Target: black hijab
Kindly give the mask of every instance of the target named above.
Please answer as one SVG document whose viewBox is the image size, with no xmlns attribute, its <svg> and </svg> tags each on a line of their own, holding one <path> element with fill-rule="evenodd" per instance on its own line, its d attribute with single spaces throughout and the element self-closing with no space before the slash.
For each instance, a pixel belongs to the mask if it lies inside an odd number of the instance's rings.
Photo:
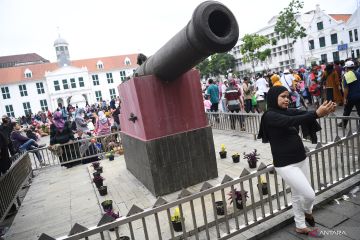
<svg viewBox="0 0 360 240">
<path fill-rule="evenodd" d="M 288 109 L 280 108 L 278 104 L 278 96 L 282 93 L 289 90 L 283 86 L 274 86 L 268 91 L 267 98 L 267 106 L 268 110 L 264 113 L 261 119 L 259 132 L 258 133 L 258 139 L 262 139 L 263 144 L 269 142 L 265 125 L 265 121 L 264 118 L 266 114 L 270 111 L 276 112 L 282 114 L 289 116 L 294 116 L 304 114 L 305 111 L 298 110 L 294 109 Z M 308 124 L 302 124 L 301 127 L 303 134 L 303 138 L 309 138 L 313 143 L 317 143 L 317 139 L 316 132 L 321 130 L 320 124 L 315 120 Z"/>
</svg>

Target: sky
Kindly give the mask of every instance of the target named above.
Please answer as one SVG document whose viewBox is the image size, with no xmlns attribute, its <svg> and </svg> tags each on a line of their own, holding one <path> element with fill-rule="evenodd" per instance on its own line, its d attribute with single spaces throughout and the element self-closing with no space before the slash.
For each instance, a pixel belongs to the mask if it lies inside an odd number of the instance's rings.
<svg viewBox="0 0 360 240">
<path fill-rule="evenodd" d="M 52 62 L 57 61 L 53 44 L 59 35 L 69 43 L 70 58 L 74 60 L 137 53 L 141 52 L 148 56 L 153 54 L 190 21 L 193 11 L 203 0 L 95 0 L 0 0 L 0 56 L 30 53 L 36 53 Z M 240 37 L 248 33 L 253 33 L 265 26 L 269 20 L 287 6 L 290 0 L 218 0 L 231 10 L 238 21 Z M 316 4 L 320 4 L 320 8 L 329 14 L 342 13 L 354 13 L 360 0 L 304 0 L 303 12 L 315 9 Z"/>
</svg>

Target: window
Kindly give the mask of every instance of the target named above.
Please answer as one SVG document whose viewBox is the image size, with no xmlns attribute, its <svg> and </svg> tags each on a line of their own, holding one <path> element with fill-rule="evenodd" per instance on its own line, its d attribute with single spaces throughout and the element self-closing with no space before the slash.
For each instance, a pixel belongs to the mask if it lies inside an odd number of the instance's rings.
<svg viewBox="0 0 360 240">
<path fill-rule="evenodd" d="M 24 83 L 23 85 L 19 85 L 20 96 L 21 94 L 22 98 L 24 96 L 28 96 L 26 86 Z"/>
<path fill-rule="evenodd" d="M 337 44 L 338 43 L 337 34 L 338 33 L 333 33 L 335 34 L 331 34 L 331 44 Z"/>
<path fill-rule="evenodd" d="M 325 47 L 326 45 L 325 41 L 325 37 L 320 37 L 319 39 L 319 43 L 320 47 Z"/>
<path fill-rule="evenodd" d="M 31 114 L 31 107 L 29 102 L 24 102 L 23 105 L 25 115 L 30 114 Z"/>
<path fill-rule="evenodd" d="M 45 93 L 43 84 L 41 81 L 40 83 L 36 83 L 37 90 L 38 94 L 44 94 Z"/>
<path fill-rule="evenodd" d="M 315 48 L 314 45 L 314 40 L 309 40 L 308 46 L 309 44 L 309 50 L 313 50 Z"/>
<path fill-rule="evenodd" d="M 120 75 L 121 81 L 122 81 L 126 80 L 126 76 L 125 71 L 120 71 Z"/>
<path fill-rule="evenodd" d="M 94 86 L 99 85 L 99 82 L 98 75 L 92 75 L 93 84 Z"/>
<path fill-rule="evenodd" d="M 317 24 L 317 28 L 318 30 L 322 30 L 323 28 L 323 22 L 318 22 Z"/>
<path fill-rule="evenodd" d="M 98 61 L 97 64 L 97 68 L 99 69 L 103 69 L 104 68 L 103 63 L 102 61 Z"/>
<path fill-rule="evenodd" d="M 9 88 L 7 87 L 1 87 L 1 91 L 2 93 L 3 99 L 9 99 L 10 97 Z"/>
<path fill-rule="evenodd" d="M 110 97 L 111 99 L 116 98 L 116 93 L 114 87 L 113 89 L 109 89 L 110 95 Z"/>
<path fill-rule="evenodd" d="M 358 48 L 356 51 L 357 58 L 359 58 L 360 56 L 360 50 Z"/>
<path fill-rule="evenodd" d="M 27 69 L 24 71 L 24 77 L 27 78 L 31 78 L 32 77 L 32 73 L 31 70 Z"/>
<path fill-rule="evenodd" d="M 358 33 L 357 29 L 354 29 L 354 41 L 358 41 Z"/>
<path fill-rule="evenodd" d="M 15 117 L 13 107 L 12 105 L 5 105 L 6 113 L 8 117 Z"/>
<path fill-rule="evenodd" d="M 106 73 L 107 80 L 109 84 L 114 82 L 113 81 L 112 73 Z"/>
<path fill-rule="evenodd" d="M 98 101 L 102 101 L 102 96 L 101 91 L 95 91 L 96 100 Z"/>
<path fill-rule="evenodd" d="M 321 54 L 321 59 L 322 63 L 327 63 L 327 54 Z"/>
<path fill-rule="evenodd" d="M 47 102 L 45 98 L 44 100 L 40 100 L 40 103 L 42 111 L 47 111 L 48 109 Z"/>
<path fill-rule="evenodd" d="M 68 84 L 67 79 L 64 79 L 62 80 L 63 86 L 64 91 L 65 89 L 69 89 L 69 85 Z"/>
<path fill-rule="evenodd" d="M 83 77 L 80 77 L 78 78 L 79 82 L 79 87 L 84 87 L 84 82 Z"/>
<path fill-rule="evenodd" d="M 54 83 L 54 87 L 55 91 L 59 91 L 60 89 L 59 81 L 57 80 L 55 80 Z"/>
<path fill-rule="evenodd" d="M 74 78 L 71 78 L 70 80 L 71 88 L 76 88 L 76 83 Z"/>
<path fill-rule="evenodd" d="M 337 51 L 332 53 L 333 55 L 333 61 L 339 61 L 340 60 L 339 56 L 339 52 Z"/>
<path fill-rule="evenodd" d="M 350 42 L 353 42 L 353 38 L 352 31 L 349 31 L 349 36 Z"/>
<path fill-rule="evenodd" d="M 125 65 L 131 65 L 131 62 L 129 58 L 127 56 L 124 61 Z"/>
</svg>

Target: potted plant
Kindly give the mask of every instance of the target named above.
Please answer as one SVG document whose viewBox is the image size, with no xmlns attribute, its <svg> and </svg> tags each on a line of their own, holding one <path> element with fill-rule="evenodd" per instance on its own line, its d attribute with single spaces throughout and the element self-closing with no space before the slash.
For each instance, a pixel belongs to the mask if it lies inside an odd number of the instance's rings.
<svg viewBox="0 0 360 240">
<path fill-rule="evenodd" d="M 114 220 L 120 217 L 119 213 L 120 212 L 116 213 L 111 209 L 112 210 L 107 210 L 106 209 L 105 214 L 112 217 L 113 219 L 114 217 Z M 113 228 L 109 229 L 109 231 L 116 231 L 114 230 L 118 227 Z M 127 238 L 122 238 L 125 239 Z"/>
<path fill-rule="evenodd" d="M 105 196 L 107 193 L 107 186 L 100 186 L 98 189 L 100 196 Z"/>
<path fill-rule="evenodd" d="M 216 211 L 217 215 L 223 215 L 225 214 L 223 201 L 216 201 L 215 203 Z"/>
<path fill-rule="evenodd" d="M 93 177 L 96 177 L 101 176 L 101 173 L 97 171 L 95 172 L 93 172 Z"/>
<path fill-rule="evenodd" d="M 171 217 L 172 227 L 173 225 L 174 231 L 179 232 L 183 231 L 182 230 L 181 219 L 180 211 L 178 207 L 176 209 L 175 207 L 175 211 L 174 213 Z"/>
<path fill-rule="evenodd" d="M 247 159 L 248 163 L 250 168 L 256 168 L 257 166 L 257 162 L 259 158 L 259 154 L 258 154 L 256 149 L 254 149 L 254 151 L 247 154 L 244 151 L 244 159 Z"/>
<path fill-rule="evenodd" d="M 102 207 L 105 212 L 112 211 L 113 207 L 112 204 L 112 200 L 106 200 L 101 203 Z"/>
<path fill-rule="evenodd" d="M 238 163 L 239 161 L 240 156 L 239 153 L 234 153 L 232 156 L 233 161 L 234 163 Z"/>
<path fill-rule="evenodd" d="M 226 158 L 227 154 L 227 152 L 224 144 L 221 144 L 221 149 L 219 153 L 220 154 L 220 158 L 222 159 Z"/>
<path fill-rule="evenodd" d="M 94 182 L 97 188 L 98 188 L 102 186 L 103 186 L 103 181 L 105 179 L 101 176 L 97 176 L 93 178 L 93 182 Z"/>
<path fill-rule="evenodd" d="M 96 171 L 99 173 L 103 173 L 103 167 L 102 166 L 98 166 L 100 167 L 96 168 Z"/>
<path fill-rule="evenodd" d="M 248 199 L 248 194 L 247 194 L 248 192 L 243 190 L 239 191 L 235 188 L 234 190 L 236 202 L 236 207 L 239 209 L 243 209 L 243 196 L 246 204 L 247 197 Z M 234 203 L 233 202 L 232 192 L 231 190 L 228 194 L 228 196 L 230 196 L 228 200 L 230 200 L 230 204 Z"/>
<path fill-rule="evenodd" d="M 257 184 L 259 191 L 261 191 L 263 195 L 267 195 L 268 194 L 268 190 L 266 178 L 264 176 L 260 176 L 260 183 Z"/>
<path fill-rule="evenodd" d="M 96 161 L 97 162 L 93 162 L 92 165 L 95 171 L 99 166 L 100 168 L 100 162 Z"/>
<path fill-rule="evenodd" d="M 109 160 L 112 161 L 114 160 L 114 150 L 110 150 L 112 151 L 109 151 L 108 156 Z"/>
</svg>

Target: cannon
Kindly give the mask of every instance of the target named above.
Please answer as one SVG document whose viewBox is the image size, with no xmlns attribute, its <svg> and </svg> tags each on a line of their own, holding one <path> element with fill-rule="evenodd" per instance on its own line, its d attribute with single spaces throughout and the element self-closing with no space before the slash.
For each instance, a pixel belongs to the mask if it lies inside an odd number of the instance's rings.
<svg viewBox="0 0 360 240">
<path fill-rule="evenodd" d="M 227 7 L 217 2 L 208 1 L 201 4 L 196 8 L 190 21 L 186 26 L 152 56 L 146 60 L 139 54 L 138 61 L 144 61 L 136 71 L 134 77 L 124 82 L 118 86 L 121 102 L 121 112 L 120 116 L 121 128 L 121 137 L 125 153 L 126 168 L 156 196 L 160 196 L 214 178 L 218 176 L 215 149 L 212 134 L 212 130 L 205 115 L 201 91 L 199 71 L 191 68 L 212 54 L 218 52 L 225 52 L 231 49 L 237 42 L 239 33 L 236 19 Z"/>
<path fill-rule="evenodd" d="M 220 3 L 215 1 L 207 1 L 202 3 L 195 9 L 191 19 L 187 25 L 172 38 L 152 56 L 150 57 L 136 70 L 135 75 L 139 76 L 154 75 L 160 79 L 166 81 L 170 81 L 174 80 L 212 54 L 226 52 L 232 49 L 238 41 L 239 33 L 238 25 L 236 19 L 232 13 L 227 7 Z"/>
</svg>

